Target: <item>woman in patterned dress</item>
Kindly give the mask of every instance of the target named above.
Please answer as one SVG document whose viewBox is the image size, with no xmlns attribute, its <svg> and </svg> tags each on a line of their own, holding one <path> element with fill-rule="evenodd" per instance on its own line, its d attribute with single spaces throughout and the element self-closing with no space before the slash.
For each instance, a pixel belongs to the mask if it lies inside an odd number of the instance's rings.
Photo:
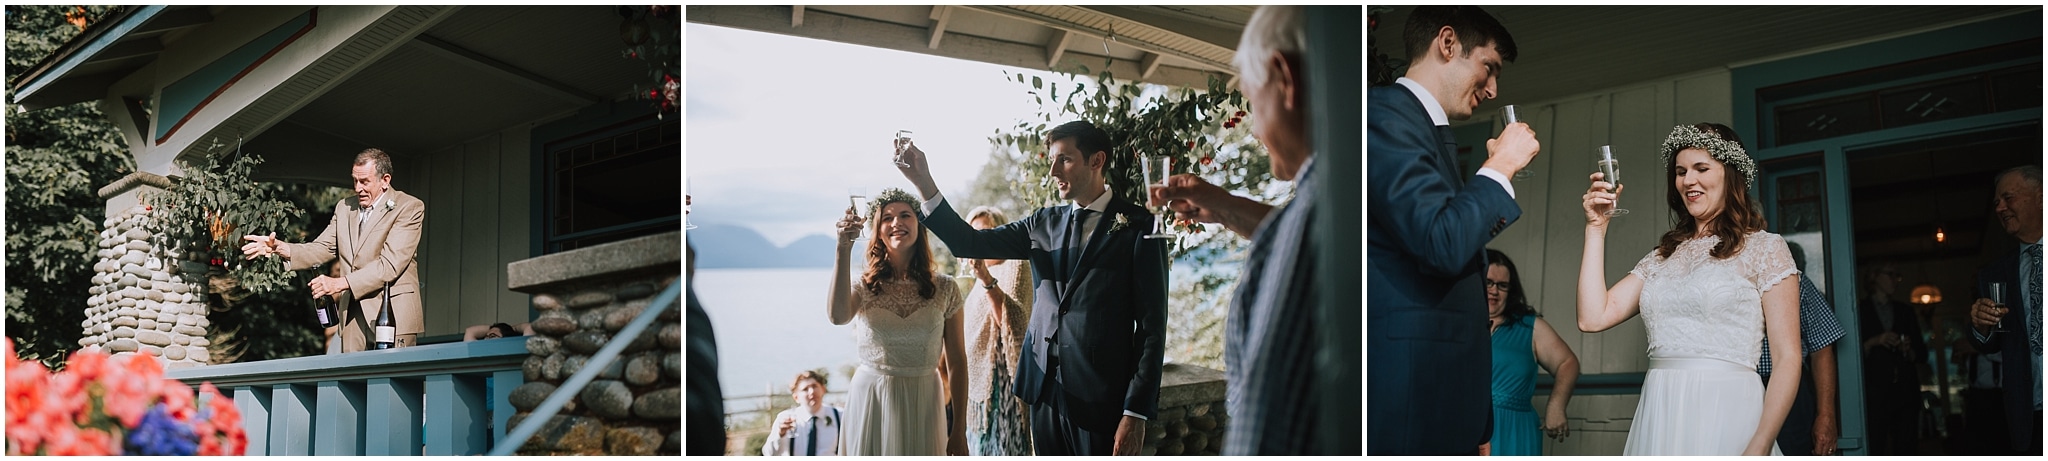
<svg viewBox="0 0 2048 461">
<path fill-rule="evenodd" d="M 970 452 L 977 456 L 1027 456 L 1032 454 L 1028 410 L 1010 390 L 1032 304 L 1031 268 L 1025 260 L 966 260 L 961 261 L 972 270 L 973 276 L 966 302 L 965 325 L 967 332 L 969 404 L 965 414 Z M 1004 213 L 992 207 L 982 206 L 967 212 L 967 222 L 976 229 L 990 229 L 1009 222 Z"/>
</svg>

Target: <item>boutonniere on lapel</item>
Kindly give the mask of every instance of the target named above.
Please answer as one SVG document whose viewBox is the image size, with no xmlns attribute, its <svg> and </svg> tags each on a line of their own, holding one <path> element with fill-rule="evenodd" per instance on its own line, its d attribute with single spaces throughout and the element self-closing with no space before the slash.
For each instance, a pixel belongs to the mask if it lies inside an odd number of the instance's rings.
<svg viewBox="0 0 2048 461">
<path fill-rule="evenodd" d="M 1126 214 L 1118 213 L 1113 215 L 1113 221 L 1108 233 L 1115 233 L 1120 231 L 1129 226 L 1129 220 Z"/>
<path fill-rule="evenodd" d="M 386 199 L 381 205 L 382 210 L 389 211 L 395 208 L 395 201 L 390 199 Z"/>
</svg>

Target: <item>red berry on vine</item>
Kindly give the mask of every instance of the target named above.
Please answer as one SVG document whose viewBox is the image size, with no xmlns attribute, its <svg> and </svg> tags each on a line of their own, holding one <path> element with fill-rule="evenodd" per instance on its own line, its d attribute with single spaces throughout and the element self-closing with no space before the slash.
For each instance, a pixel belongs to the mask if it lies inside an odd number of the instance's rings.
<svg viewBox="0 0 2048 461">
<path fill-rule="evenodd" d="M 1242 117 L 1248 114 L 1244 111 L 1238 111 L 1236 112 L 1235 113 L 1235 117 Z"/>
<path fill-rule="evenodd" d="M 1194 148 L 1196 143 L 1194 141 L 1190 141 L 1187 143 L 1187 147 L 1191 149 Z"/>
<path fill-rule="evenodd" d="M 1224 127 L 1225 128 L 1234 128 L 1235 124 L 1234 122 L 1227 122 L 1223 125 Z"/>
<path fill-rule="evenodd" d="M 153 211 L 153 206 L 146 206 L 145 209 L 147 211 Z"/>
<path fill-rule="evenodd" d="M 1210 165 L 1213 160 L 1213 156 L 1205 156 L 1200 159 L 1200 163 L 1205 166 Z"/>
</svg>

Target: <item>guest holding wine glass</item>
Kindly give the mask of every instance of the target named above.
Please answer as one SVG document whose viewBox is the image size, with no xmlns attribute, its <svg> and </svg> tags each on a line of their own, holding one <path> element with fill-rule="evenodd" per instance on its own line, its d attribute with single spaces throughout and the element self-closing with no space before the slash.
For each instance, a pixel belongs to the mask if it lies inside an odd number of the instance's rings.
<svg viewBox="0 0 2048 461">
<path fill-rule="evenodd" d="M 2038 457 L 2043 453 L 2042 333 L 2043 285 L 2043 222 L 2041 168 L 2038 164 L 2009 168 L 1997 175 L 1992 209 L 2005 231 L 2021 242 L 2017 251 L 2009 251 L 1978 271 L 1977 292 L 1983 294 L 1971 306 L 1971 344 L 1981 353 L 2000 355 L 2004 416 L 2011 450 Z"/>
<path fill-rule="evenodd" d="M 823 399 L 827 391 L 825 377 L 814 371 L 806 371 L 798 373 L 790 387 L 795 406 L 780 413 L 773 422 L 770 435 L 760 450 L 763 456 L 833 456 L 842 454 L 840 440 L 846 426 L 842 410 L 824 404 Z"/>
<path fill-rule="evenodd" d="M 1917 454 L 1921 404 L 1919 368 L 1925 363 L 1926 348 L 1917 314 L 1897 293 L 1902 278 L 1892 263 L 1881 263 L 1871 272 L 1866 285 L 1867 295 L 1859 304 L 1859 315 L 1869 455 L 1900 456 Z"/>
<path fill-rule="evenodd" d="M 947 422 L 944 398 L 966 395 L 965 373 L 951 373 L 944 382 L 936 375 L 942 355 L 949 370 L 964 370 L 963 325 L 959 314 L 962 298 L 951 278 L 934 270 L 927 231 L 916 212 L 920 202 L 900 189 L 886 189 L 869 203 L 867 224 L 851 206 L 838 224 L 838 244 L 828 302 L 829 320 L 835 325 L 852 324 L 860 362 L 847 393 L 846 425 L 841 442 L 845 455 L 966 455 L 963 426 Z M 874 227 L 866 246 L 866 266 L 855 285 L 850 272 L 850 251 L 865 225 L 871 223 Z"/>
<path fill-rule="evenodd" d="M 969 452 L 977 456 L 1023 456 L 1032 454 L 1028 408 L 1010 391 L 1032 309 L 1031 267 L 1026 260 L 962 259 L 973 280 L 964 313 L 967 333 L 968 406 L 965 413 Z M 993 207 L 982 206 L 969 211 L 967 221 L 976 230 L 991 229 L 1010 221 L 1005 214 Z"/>
<path fill-rule="evenodd" d="M 1492 397 L 1495 426 L 1489 446 L 1491 456 L 1541 456 L 1541 436 L 1546 436 L 1561 440 L 1570 434 L 1565 413 L 1579 374 L 1579 362 L 1570 347 L 1527 301 L 1516 266 L 1506 254 L 1498 250 L 1488 249 L 1485 289 L 1491 328 L 1492 354 Z M 1538 364 L 1556 378 L 1541 422 L 1531 404 Z"/>
</svg>

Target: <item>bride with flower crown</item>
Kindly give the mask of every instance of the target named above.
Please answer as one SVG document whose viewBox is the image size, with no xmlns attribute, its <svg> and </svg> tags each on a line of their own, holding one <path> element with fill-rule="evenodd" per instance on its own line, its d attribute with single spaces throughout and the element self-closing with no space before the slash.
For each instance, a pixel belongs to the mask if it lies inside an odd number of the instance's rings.
<svg viewBox="0 0 2048 461">
<path fill-rule="evenodd" d="M 904 191 L 892 188 L 885 191 L 868 205 L 869 218 L 863 219 L 851 207 L 838 223 L 839 242 L 827 310 L 833 325 L 852 324 L 860 365 L 851 379 L 841 443 L 845 455 L 967 455 L 963 418 L 948 418 L 945 410 L 946 396 L 953 396 L 952 407 L 964 412 L 967 392 L 961 294 L 950 277 L 934 272 L 928 233 L 917 212 L 919 201 Z M 849 252 L 867 224 L 875 227 L 865 248 L 866 266 L 856 281 L 851 275 Z M 943 383 L 937 373 L 942 356 L 949 372 Z"/>
<path fill-rule="evenodd" d="M 1758 382 L 1756 364 L 1765 337 L 1779 350 L 1799 350 L 1797 273 L 1783 237 L 1764 231 L 1766 222 L 1747 193 L 1757 169 L 1731 128 L 1711 123 L 1676 126 L 1661 146 L 1670 195 L 1666 203 L 1678 218 L 1672 230 L 1628 274 L 1610 288 L 1606 283 L 1604 238 L 1620 188 L 1615 188 L 1596 172 L 1582 201 L 1587 221 L 1577 300 L 1580 330 L 1591 333 L 1607 330 L 1641 313 L 1647 330 L 1651 365 L 1623 453 L 1627 455 L 1779 455 L 1774 441 L 1794 398 L 1799 379 L 1799 360 L 1776 363 L 1768 387 Z"/>
</svg>

